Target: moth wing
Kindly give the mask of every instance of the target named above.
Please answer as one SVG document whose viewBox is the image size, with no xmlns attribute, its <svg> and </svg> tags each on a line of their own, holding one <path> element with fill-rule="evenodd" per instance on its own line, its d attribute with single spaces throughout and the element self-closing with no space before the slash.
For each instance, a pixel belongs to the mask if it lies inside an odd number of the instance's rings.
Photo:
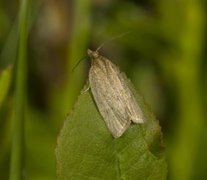
<svg viewBox="0 0 207 180">
<path fill-rule="evenodd" d="M 107 65 L 108 72 L 110 72 L 107 77 L 113 89 L 118 89 L 115 91 L 114 90 L 111 92 L 116 92 L 117 93 L 116 98 L 118 98 L 116 102 L 118 102 L 113 104 L 115 105 L 116 104 L 117 107 L 122 107 L 122 109 L 118 108 L 116 108 L 121 110 L 120 114 L 122 114 L 122 116 L 126 116 L 127 115 L 126 119 L 133 121 L 135 123 L 144 123 L 144 118 L 143 113 L 139 105 L 138 104 L 134 94 L 132 92 L 129 87 L 127 83 L 129 81 L 125 74 L 125 73 L 120 72 L 119 68 L 111 62 L 105 58 L 104 57 L 104 61 Z M 114 83 L 114 88 L 113 86 Z"/>
<path fill-rule="evenodd" d="M 131 122 L 127 119 L 122 116 L 120 116 L 120 113 L 115 110 L 105 99 L 95 93 L 93 93 L 95 100 L 96 98 L 96 103 L 101 114 L 107 126 L 107 127 L 114 137 L 117 138 L 121 136 L 126 130 L 130 124 Z M 99 102 L 100 100 L 101 104 Z"/>
<path fill-rule="evenodd" d="M 125 131 L 131 122 L 130 121 L 127 115 L 126 109 L 125 107 L 125 103 L 122 98 L 123 91 L 123 87 L 122 86 L 120 87 L 121 83 L 118 79 L 118 73 L 116 69 L 114 69 L 111 62 L 104 58 L 105 59 L 95 59 L 96 64 L 93 65 L 90 70 L 89 75 L 89 81 L 93 96 L 95 100 L 97 106 L 108 128 L 112 134 L 115 138 L 120 137 Z"/>
<path fill-rule="evenodd" d="M 108 127 L 110 130 L 113 136 L 116 138 L 120 137 L 127 129 L 129 126 L 131 122 L 127 119 L 124 119 L 124 118 L 117 115 L 114 116 L 116 117 L 112 120 L 108 119 L 109 124 Z M 112 113 L 114 113 L 113 111 Z"/>
<path fill-rule="evenodd" d="M 129 100 L 126 100 L 126 106 L 127 110 L 130 120 L 131 120 L 135 123 L 144 123 L 144 116 L 142 111 L 139 105 L 138 104 L 134 94 L 132 92 L 128 86 L 127 82 L 129 81 L 125 74 L 124 73 L 120 73 L 119 76 L 119 78 L 125 90 L 125 93 L 127 97 L 125 97 Z"/>
</svg>

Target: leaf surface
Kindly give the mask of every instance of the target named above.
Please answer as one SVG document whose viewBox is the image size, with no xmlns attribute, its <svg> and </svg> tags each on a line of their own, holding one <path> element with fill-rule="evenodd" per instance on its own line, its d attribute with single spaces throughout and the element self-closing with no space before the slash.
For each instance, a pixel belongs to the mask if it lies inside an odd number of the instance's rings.
<svg viewBox="0 0 207 180">
<path fill-rule="evenodd" d="M 134 94 L 145 116 L 144 124 L 131 124 L 124 134 L 120 138 L 114 139 L 108 130 L 96 106 L 90 91 L 88 91 L 80 95 L 76 104 L 73 110 L 66 119 L 59 136 L 56 151 L 58 179 L 64 180 L 68 179 L 75 180 L 109 180 L 107 179 L 120 180 L 122 179 L 127 180 L 165 180 L 167 175 L 167 166 L 165 161 L 163 144 L 162 143 L 162 135 L 160 127 L 157 121 L 145 103 L 141 95 L 137 93 L 130 81 L 126 79 L 127 84 Z"/>
</svg>

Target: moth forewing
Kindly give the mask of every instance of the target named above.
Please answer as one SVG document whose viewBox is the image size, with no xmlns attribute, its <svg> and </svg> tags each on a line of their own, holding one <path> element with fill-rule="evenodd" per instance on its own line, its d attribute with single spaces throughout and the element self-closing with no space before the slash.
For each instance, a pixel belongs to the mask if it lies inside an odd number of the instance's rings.
<svg viewBox="0 0 207 180">
<path fill-rule="evenodd" d="M 126 130 L 132 121 L 135 123 L 143 123 L 143 115 L 141 110 L 133 94 L 129 88 L 126 81 L 123 73 L 120 73 L 119 68 L 110 61 L 104 57 L 99 55 L 98 52 L 94 51 L 88 50 L 88 54 L 92 60 L 92 64 L 89 73 L 89 84 L 95 101 L 100 113 L 102 116 L 108 128 L 114 137 L 117 138 L 121 136 Z"/>
<path fill-rule="evenodd" d="M 128 95 L 128 100 L 126 101 L 127 103 L 126 107 L 128 108 L 128 113 L 131 118 L 131 120 L 135 123 L 144 123 L 142 110 L 141 109 L 139 106 L 137 101 L 134 95 L 129 88 L 127 84 L 127 80 L 126 80 L 127 78 L 125 74 L 124 73 L 120 73 L 119 75 L 120 81 L 121 81 L 124 88 L 127 92 L 126 94 Z"/>
</svg>

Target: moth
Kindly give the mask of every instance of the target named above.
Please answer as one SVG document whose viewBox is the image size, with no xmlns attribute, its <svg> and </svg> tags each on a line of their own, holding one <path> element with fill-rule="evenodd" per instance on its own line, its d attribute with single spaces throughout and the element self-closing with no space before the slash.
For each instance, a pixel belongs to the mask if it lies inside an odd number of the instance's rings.
<svg viewBox="0 0 207 180">
<path fill-rule="evenodd" d="M 119 68 L 115 65 L 108 59 L 100 55 L 97 50 L 95 51 L 88 49 L 87 52 L 88 55 L 91 59 L 91 67 L 89 71 L 89 85 L 96 104 L 100 113 L 104 120 L 106 125 L 114 138 L 120 137 L 127 129 L 131 122 L 138 123 L 144 123 L 143 113 L 137 101 L 136 100 L 134 95 L 129 88 L 126 81 L 124 73 L 120 72 Z"/>
</svg>

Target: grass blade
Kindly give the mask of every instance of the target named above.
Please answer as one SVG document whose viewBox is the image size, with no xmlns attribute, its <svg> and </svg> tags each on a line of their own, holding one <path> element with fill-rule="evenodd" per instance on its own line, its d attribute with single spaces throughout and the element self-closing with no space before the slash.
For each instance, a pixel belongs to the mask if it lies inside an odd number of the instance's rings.
<svg viewBox="0 0 207 180">
<path fill-rule="evenodd" d="M 19 180 L 23 178 L 23 166 L 24 134 L 24 117 L 25 99 L 25 95 L 26 73 L 26 58 L 27 28 L 28 6 L 28 0 L 22 0 L 20 5 L 19 22 L 19 30 L 18 55 L 16 64 L 15 91 L 14 117 L 13 128 L 13 137 L 12 144 L 11 157 L 10 176 L 10 180 Z"/>
</svg>

